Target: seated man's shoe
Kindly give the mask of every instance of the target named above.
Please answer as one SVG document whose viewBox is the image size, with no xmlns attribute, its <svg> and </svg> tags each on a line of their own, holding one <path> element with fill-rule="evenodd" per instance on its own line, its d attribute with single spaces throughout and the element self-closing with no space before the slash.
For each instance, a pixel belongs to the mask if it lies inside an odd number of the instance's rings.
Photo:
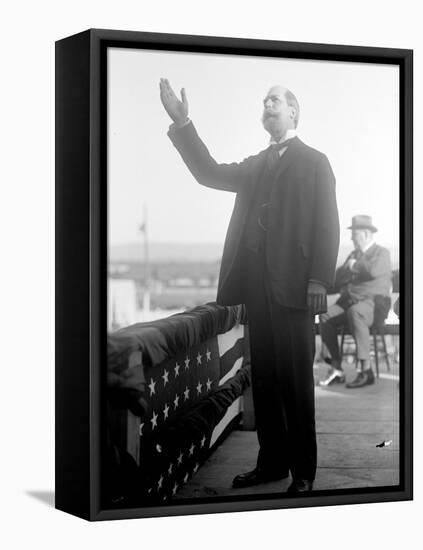
<svg viewBox="0 0 423 550">
<path fill-rule="evenodd" d="M 312 491 L 313 487 L 313 482 L 309 480 L 299 479 L 294 479 L 289 487 L 287 491 L 289 493 L 304 493 Z"/>
<path fill-rule="evenodd" d="M 374 384 L 375 380 L 375 377 L 373 372 L 372 369 L 368 369 L 364 371 L 366 373 L 367 377 L 367 384 L 369 385 Z"/>
<path fill-rule="evenodd" d="M 375 380 L 373 372 L 370 368 L 366 370 L 361 372 L 358 372 L 356 378 L 351 382 L 346 384 L 346 387 L 350 389 L 364 387 L 364 386 L 373 384 Z"/>
<path fill-rule="evenodd" d="M 289 476 L 289 472 L 277 473 L 267 473 L 261 469 L 255 468 L 254 470 L 241 474 L 237 475 L 234 479 L 232 485 L 235 488 L 239 488 L 253 486 L 261 483 L 265 483 L 270 481 L 274 481 L 283 479 Z"/>
<path fill-rule="evenodd" d="M 319 385 L 324 386 L 329 386 L 338 383 L 345 383 L 345 376 L 343 370 L 333 369 L 326 379 L 319 382 Z"/>
</svg>

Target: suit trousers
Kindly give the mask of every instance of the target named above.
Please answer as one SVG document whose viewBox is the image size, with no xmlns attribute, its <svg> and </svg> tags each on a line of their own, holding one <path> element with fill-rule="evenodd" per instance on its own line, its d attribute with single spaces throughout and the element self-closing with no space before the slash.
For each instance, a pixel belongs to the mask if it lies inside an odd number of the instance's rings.
<svg viewBox="0 0 423 550">
<path fill-rule="evenodd" d="M 276 302 L 272 296 L 266 268 L 265 254 L 262 246 L 258 253 L 248 252 L 245 284 L 251 353 L 252 386 L 257 432 L 260 447 L 256 466 L 268 473 L 286 475 L 290 469 L 293 478 L 314 480 L 317 460 L 317 448 L 316 441 L 313 363 L 315 350 L 314 319 L 309 311 L 284 307 Z"/>
<path fill-rule="evenodd" d="M 369 298 L 358 302 L 347 309 L 346 311 L 337 304 L 333 304 L 328 310 L 327 313 L 321 316 L 321 332 L 322 340 L 328 349 L 332 359 L 340 360 L 340 353 L 337 332 L 338 326 L 347 325 L 356 343 L 357 357 L 358 360 L 368 360 L 370 357 L 370 332 L 369 327 L 373 324 L 374 316 L 374 301 Z"/>
</svg>

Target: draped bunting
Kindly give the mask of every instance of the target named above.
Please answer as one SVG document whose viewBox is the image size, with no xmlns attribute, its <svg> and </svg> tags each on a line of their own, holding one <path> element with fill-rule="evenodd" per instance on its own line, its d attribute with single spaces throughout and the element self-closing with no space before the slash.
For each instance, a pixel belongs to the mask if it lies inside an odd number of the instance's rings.
<svg viewBox="0 0 423 550">
<path fill-rule="evenodd" d="M 106 504 L 110 506 L 123 506 L 162 503 L 172 499 L 180 488 L 195 474 L 227 429 L 240 415 L 239 398 L 250 382 L 250 371 L 243 324 L 247 321 L 244 306 L 225 307 L 212 303 L 157 321 L 132 325 L 108 335 L 108 411 L 110 419 L 120 409 L 127 407 L 137 416 L 136 433 L 131 436 L 139 439 L 139 460 L 120 444 L 115 432 L 110 429 L 105 458 L 105 486 Z M 130 365 L 134 353 L 139 353 L 139 364 Z"/>
</svg>

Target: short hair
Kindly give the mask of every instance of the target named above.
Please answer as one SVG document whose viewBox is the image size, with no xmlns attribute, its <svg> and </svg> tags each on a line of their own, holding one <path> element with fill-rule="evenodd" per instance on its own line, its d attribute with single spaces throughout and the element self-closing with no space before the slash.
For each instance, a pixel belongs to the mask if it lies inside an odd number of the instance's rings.
<svg viewBox="0 0 423 550">
<path fill-rule="evenodd" d="M 288 105 L 295 108 L 296 112 L 294 119 L 294 123 L 296 129 L 298 124 L 300 113 L 300 109 L 298 101 L 295 95 L 288 89 L 286 89 L 285 94 L 285 98 L 287 102 Z"/>
</svg>

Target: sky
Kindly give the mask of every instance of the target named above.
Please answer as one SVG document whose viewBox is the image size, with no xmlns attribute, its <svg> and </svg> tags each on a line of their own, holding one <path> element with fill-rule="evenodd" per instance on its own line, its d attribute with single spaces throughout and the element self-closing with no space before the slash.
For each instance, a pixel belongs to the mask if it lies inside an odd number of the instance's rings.
<svg viewBox="0 0 423 550">
<path fill-rule="evenodd" d="M 262 101 L 271 85 L 280 84 L 294 91 L 300 105 L 299 138 L 327 155 L 336 177 L 342 244 L 350 244 L 350 233 L 347 229 L 354 214 L 369 214 L 378 228 L 377 242 L 395 249 L 399 242 L 399 72 L 396 66 L 371 64 L 220 55 L 108 48 L 108 211 L 109 244 L 114 245 L 137 241 L 140 237 L 138 229 L 147 208 L 148 235 L 151 242 L 186 242 L 223 243 L 234 202 L 234 193 L 206 189 L 194 180 L 167 135 L 170 120 L 159 100 L 159 79 L 167 77 L 177 93 L 185 86 L 189 103 L 189 115 L 212 155 L 219 162 L 237 162 L 266 148 L 270 138 L 261 125 Z"/>
</svg>

